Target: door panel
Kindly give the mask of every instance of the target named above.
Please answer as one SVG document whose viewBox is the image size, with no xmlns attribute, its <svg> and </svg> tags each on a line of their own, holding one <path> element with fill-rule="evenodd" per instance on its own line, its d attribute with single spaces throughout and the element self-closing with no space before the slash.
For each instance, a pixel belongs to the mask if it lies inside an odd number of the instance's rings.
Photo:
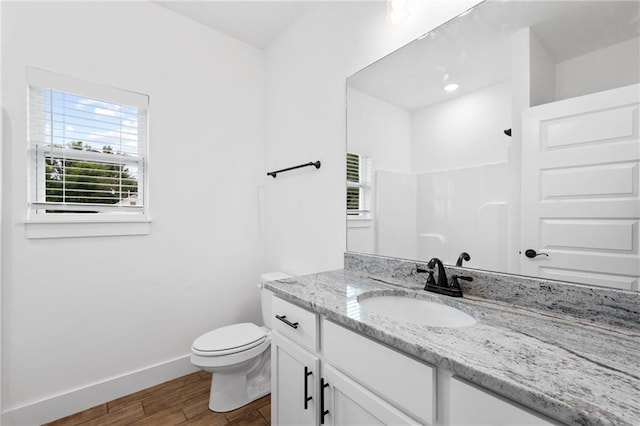
<svg viewBox="0 0 640 426">
<path fill-rule="evenodd" d="M 547 147 L 565 147 L 572 145 L 590 143 L 600 143 L 605 140 L 612 140 L 618 138 L 633 138 L 635 130 L 634 125 L 637 112 L 635 105 L 614 105 L 612 109 L 604 109 L 610 106 L 603 104 L 604 108 L 600 108 L 600 105 L 595 105 L 595 110 L 590 113 L 588 109 L 578 111 L 578 115 L 572 116 L 564 115 L 542 124 L 542 137 Z M 584 104 L 583 100 L 579 102 Z M 585 108 L 594 108 L 588 106 Z"/>
<path fill-rule="evenodd" d="M 589 220 L 567 219 L 563 220 L 543 219 L 541 223 L 541 242 L 546 247 L 560 247 L 581 249 L 612 250 L 633 254 L 634 241 L 637 245 L 637 221 L 607 219 L 609 220 Z"/>
<path fill-rule="evenodd" d="M 522 211 L 522 253 L 529 248 L 549 255 L 532 258 L 521 256 L 521 272 L 526 275 L 639 291 L 640 264 L 639 243 L 640 199 L 639 195 L 640 177 L 639 99 L 640 85 L 625 87 L 530 108 L 523 113 Z"/>
<path fill-rule="evenodd" d="M 634 196 L 638 196 L 638 163 L 619 163 L 602 166 L 594 166 L 555 170 L 547 170 L 541 171 L 541 185 L 542 199 L 547 200 L 555 197 L 566 198 L 576 197 Z"/>
</svg>

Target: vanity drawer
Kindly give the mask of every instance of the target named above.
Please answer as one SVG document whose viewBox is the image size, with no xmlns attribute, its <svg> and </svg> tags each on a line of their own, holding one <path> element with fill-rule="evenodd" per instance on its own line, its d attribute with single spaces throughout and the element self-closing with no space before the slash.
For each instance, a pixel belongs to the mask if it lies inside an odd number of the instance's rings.
<svg viewBox="0 0 640 426">
<path fill-rule="evenodd" d="M 349 330 L 330 321 L 322 319 L 322 346 L 324 358 L 334 366 L 372 391 L 420 421 L 420 423 L 431 424 L 435 423 L 435 397 L 436 369 L 421 362 L 415 360 L 382 344 Z"/>
<path fill-rule="evenodd" d="M 273 329 L 300 345 L 314 352 L 318 352 L 318 330 L 319 326 L 318 315 L 305 309 L 277 297 L 273 296 L 272 301 Z"/>
</svg>

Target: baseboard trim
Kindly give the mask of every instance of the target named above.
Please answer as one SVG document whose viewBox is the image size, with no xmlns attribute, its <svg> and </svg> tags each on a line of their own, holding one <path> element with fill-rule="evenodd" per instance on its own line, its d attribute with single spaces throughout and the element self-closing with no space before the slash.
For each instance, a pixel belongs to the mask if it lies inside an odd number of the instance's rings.
<svg viewBox="0 0 640 426">
<path fill-rule="evenodd" d="M 44 399 L 7 410 L 2 413 L 1 424 L 5 426 L 31 426 L 52 421 L 132 393 L 199 370 L 190 363 L 190 354 L 180 357 L 82 387 Z"/>
</svg>

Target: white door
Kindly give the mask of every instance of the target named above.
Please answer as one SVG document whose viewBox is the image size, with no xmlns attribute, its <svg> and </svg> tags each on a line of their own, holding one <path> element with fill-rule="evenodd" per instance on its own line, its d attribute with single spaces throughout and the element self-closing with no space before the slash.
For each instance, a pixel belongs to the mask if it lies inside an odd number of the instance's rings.
<svg viewBox="0 0 640 426">
<path fill-rule="evenodd" d="M 321 391 L 321 410 L 325 409 L 321 414 L 321 425 L 342 426 L 409 425 L 413 425 L 418 423 L 358 384 L 329 365 L 324 364 L 322 373 L 325 386 Z"/>
<path fill-rule="evenodd" d="M 318 402 L 316 397 L 319 384 L 318 374 L 319 370 L 319 358 L 313 355 L 287 339 L 276 332 L 272 332 L 272 403 L 272 424 L 277 425 L 288 425 L 295 426 L 316 425 L 316 415 L 318 408 Z"/>
<path fill-rule="evenodd" d="M 639 182 L 640 140 L 638 134 L 640 85 L 620 88 L 538 106 L 523 112 L 522 212 L 521 272 L 526 275 L 639 291 L 640 259 L 638 248 L 640 211 Z M 547 254 L 530 258 L 524 255 L 527 249 Z"/>
</svg>

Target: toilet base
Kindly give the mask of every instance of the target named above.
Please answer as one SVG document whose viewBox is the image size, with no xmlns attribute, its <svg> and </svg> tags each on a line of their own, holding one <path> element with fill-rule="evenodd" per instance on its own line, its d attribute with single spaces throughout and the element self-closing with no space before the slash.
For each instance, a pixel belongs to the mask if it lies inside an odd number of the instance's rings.
<svg viewBox="0 0 640 426">
<path fill-rule="evenodd" d="M 253 401 L 269 394 L 271 390 L 270 369 L 270 350 L 267 348 L 255 362 L 253 366 L 249 367 L 245 370 L 239 371 L 232 369 L 231 372 L 217 370 L 213 372 L 209 403 L 209 408 L 215 412 L 227 412 L 241 407 Z"/>
<path fill-rule="evenodd" d="M 209 403 L 209 409 L 215 412 L 226 412 L 234 410 L 243 406 L 270 393 L 270 387 L 262 388 L 253 388 L 247 387 L 247 378 L 245 374 L 239 373 L 234 374 L 217 374 L 212 378 L 212 382 Z"/>
</svg>

